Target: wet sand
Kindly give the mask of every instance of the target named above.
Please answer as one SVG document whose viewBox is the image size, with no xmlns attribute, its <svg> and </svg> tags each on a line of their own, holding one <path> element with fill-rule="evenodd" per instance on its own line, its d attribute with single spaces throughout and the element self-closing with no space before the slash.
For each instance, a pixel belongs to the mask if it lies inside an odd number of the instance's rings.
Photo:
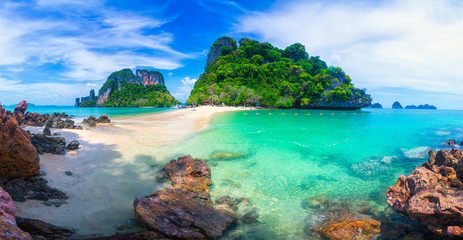
<svg viewBox="0 0 463 240">
<path fill-rule="evenodd" d="M 18 209 L 17 216 L 39 219 L 57 225 L 77 229 L 77 236 L 96 234 L 96 235 L 106 235 L 135 230 L 136 226 L 133 211 L 133 200 L 138 196 L 143 196 L 161 188 L 166 187 L 166 183 L 160 183 L 155 180 L 168 158 L 162 154 L 160 146 L 164 147 L 182 140 L 207 127 L 210 120 L 215 114 L 232 111 L 247 110 L 244 108 L 203 106 L 192 109 L 183 109 L 145 116 L 112 119 L 113 123 L 100 125 L 95 128 L 88 129 L 84 125 L 84 130 L 52 129 L 52 133 L 59 131 L 68 143 L 73 140 L 77 140 L 81 143 L 78 151 L 69 151 L 64 155 L 58 155 L 46 154 L 40 155 L 41 170 L 48 174 L 44 177 L 49 181 L 49 185 L 66 193 L 69 198 L 68 203 L 58 207 L 51 207 L 43 205 L 40 201 L 30 200 L 23 202 L 14 202 Z M 26 128 L 32 132 L 40 133 L 43 128 Z M 64 171 L 69 171 L 74 174 L 68 177 Z M 180 156 L 167 156 L 173 158 Z"/>
</svg>

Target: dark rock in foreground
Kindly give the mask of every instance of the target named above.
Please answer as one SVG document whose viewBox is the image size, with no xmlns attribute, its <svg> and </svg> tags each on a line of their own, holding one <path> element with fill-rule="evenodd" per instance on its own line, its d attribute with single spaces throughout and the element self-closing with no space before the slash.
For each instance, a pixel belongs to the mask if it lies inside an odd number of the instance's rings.
<svg viewBox="0 0 463 240">
<path fill-rule="evenodd" d="M 46 126 L 43 130 L 43 135 L 47 136 L 51 136 L 51 132 L 49 128 L 47 127 Z"/>
<path fill-rule="evenodd" d="M 393 103 L 392 108 L 395 109 L 403 109 L 402 105 L 397 101 Z"/>
<path fill-rule="evenodd" d="M 40 159 L 35 148 L 32 144 L 30 139 L 27 133 L 23 131 L 12 113 L 8 111 L 5 111 L 0 105 L 0 178 L 5 179 L 20 178 L 24 179 L 39 174 L 40 165 L 39 164 Z"/>
<path fill-rule="evenodd" d="M 172 160 L 164 168 L 167 174 L 172 181 L 174 185 L 166 189 L 161 190 L 145 197 L 139 197 L 134 200 L 135 215 L 140 224 L 150 230 L 158 232 L 170 238 L 191 239 L 211 239 L 220 237 L 225 230 L 231 223 L 235 221 L 235 216 L 224 210 L 215 210 L 211 202 L 209 192 L 209 185 L 211 185 L 211 176 L 210 169 L 204 161 L 197 159 L 193 159 L 190 155 L 181 157 L 177 160 Z"/>
<path fill-rule="evenodd" d="M 463 237 L 463 184 L 461 180 L 463 179 L 463 152 L 457 149 L 452 149 L 452 151 L 446 150 L 440 150 L 436 153 L 432 150 L 429 151 L 429 160 L 421 167 L 416 168 L 408 177 L 400 176 L 395 185 L 390 187 L 386 193 L 388 204 L 395 210 L 425 225 L 431 231 L 446 237 Z"/>
<path fill-rule="evenodd" d="M 61 137 L 48 137 L 42 134 L 36 134 L 31 137 L 31 141 L 34 146 L 39 154 L 48 153 L 65 155 L 65 150 L 66 144 L 65 139 Z"/>
<path fill-rule="evenodd" d="M 65 239 L 73 235 L 74 231 L 61 227 L 56 226 L 42 221 L 40 220 L 16 217 L 16 221 L 19 228 L 28 233 L 31 234 L 34 239 Z"/>
<path fill-rule="evenodd" d="M 16 213 L 16 209 L 11 198 L 6 191 L 4 191 L 0 186 L 0 239 L 5 240 L 32 240 L 31 236 L 26 232 L 25 232 L 18 227 L 14 216 Z"/>
<path fill-rule="evenodd" d="M 23 202 L 29 199 L 33 199 L 37 200 L 46 201 L 52 199 L 61 199 L 63 200 L 68 198 L 64 193 L 58 190 L 47 185 L 47 180 L 36 176 L 29 178 L 25 180 L 19 179 L 15 179 L 8 181 L 2 182 L 0 184 L 10 195 L 14 201 L 18 201 Z"/>
</svg>

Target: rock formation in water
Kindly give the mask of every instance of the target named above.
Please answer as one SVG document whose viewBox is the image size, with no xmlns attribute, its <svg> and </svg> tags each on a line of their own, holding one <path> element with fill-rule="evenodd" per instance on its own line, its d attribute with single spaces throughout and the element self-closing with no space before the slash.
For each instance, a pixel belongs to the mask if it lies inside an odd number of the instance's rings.
<svg viewBox="0 0 463 240">
<path fill-rule="evenodd" d="M 417 106 L 413 105 L 408 105 L 404 108 L 407 109 L 425 109 L 436 110 L 437 108 L 435 106 L 426 104 L 425 105 L 421 105 Z"/>
<path fill-rule="evenodd" d="M 13 203 L 13 201 L 7 192 L 0 187 L 0 239 L 5 240 L 32 240 L 32 237 L 26 232 L 25 232 L 18 227 L 14 216 L 16 213 L 16 208 Z"/>
<path fill-rule="evenodd" d="M 370 104 L 370 108 L 383 108 L 381 104 L 379 103 L 375 103 L 371 105 Z"/>
<path fill-rule="evenodd" d="M 35 148 L 32 144 L 30 139 L 27 133 L 23 131 L 12 113 L 8 111 L 5 111 L 0 105 L 0 178 L 5 179 L 19 178 L 24 179 L 39 174 L 39 157 Z"/>
<path fill-rule="evenodd" d="M 403 109 L 402 105 L 397 101 L 393 103 L 392 108 L 395 109 Z"/>
<path fill-rule="evenodd" d="M 147 196 L 136 198 L 134 202 L 135 214 L 139 223 L 147 229 L 161 234 L 167 238 L 172 239 L 214 239 L 220 237 L 230 224 L 238 220 L 239 222 L 246 223 L 257 221 L 257 211 L 247 199 L 235 199 L 228 197 L 223 197 L 217 200 L 217 204 L 213 204 L 210 198 L 209 187 L 212 183 L 211 178 L 211 171 L 205 162 L 187 155 L 179 158 L 178 160 L 171 160 L 164 168 L 165 173 L 172 182 L 173 186 L 162 190 L 157 191 Z"/>
<path fill-rule="evenodd" d="M 298 43 L 289 46 L 285 49 L 279 49 L 268 43 L 260 43 L 254 40 L 246 39 L 239 40 L 241 46 L 237 47 L 236 41 L 228 37 L 223 37 L 216 40 L 211 47 L 206 64 L 205 71 L 196 82 L 187 102 L 192 105 L 212 103 L 216 104 L 257 106 L 287 108 L 344 109 L 350 110 L 371 106 L 371 97 L 365 91 L 354 87 L 350 78 L 340 67 L 329 67 L 318 57 L 309 57 L 304 46 Z"/>
<path fill-rule="evenodd" d="M 131 69 L 124 69 L 112 73 L 100 89 L 96 97 L 94 90 L 91 91 L 89 97 L 82 97 L 80 100 L 76 99 L 76 106 L 86 107 L 107 106 L 125 107 L 140 106 L 171 106 L 178 103 L 170 94 L 165 86 L 164 77 L 159 71 L 151 71 L 144 69 L 143 70 L 137 69 L 135 76 Z"/>
<path fill-rule="evenodd" d="M 433 150 L 429 150 L 429 157 L 428 162 L 424 163 L 422 167 L 416 168 L 408 177 L 400 176 L 395 185 L 390 187 L 386 193 L 388 204 L 395 210 L 423 224 L 430 230 L 445 237 L 463 237 L 463 152 L 455 148 L 450 151 L 445 149 L 437 151 L 437 155 Z"/>
</svg>

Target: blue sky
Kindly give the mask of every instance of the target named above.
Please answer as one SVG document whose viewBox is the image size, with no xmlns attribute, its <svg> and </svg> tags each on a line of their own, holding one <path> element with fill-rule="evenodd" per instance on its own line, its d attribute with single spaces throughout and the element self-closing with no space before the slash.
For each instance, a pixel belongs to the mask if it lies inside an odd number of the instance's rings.
<svg viewBox="0 0 463 240">
<path fill-rule="evenodd" d="M 160 70 L 164 74 L 169 91 L 180 100 L 185 101 L 194 83 L 203 71 L 209 48 L 215 39 L 227 35 L 238 40 L 242 37 L 249 37 L 261 41 L 267 41 L 280 48 L 299 42 L 305 45 L 310 56 L 318 55 L 330 65 L 342 67 L 357 87 L 366 88 L 376 101 L 389 108 L 396 99 L 404 105 L 430 103 L 442 109 L 463 109 L 463 49 L 463 20 L 461 14 L 463 7 L 461 1 L 419 1 L 415 0 L 369 1 L 311 1 L 293 0 L 255 1 L 204 0 L 200 1 L 106 0 L 33 0 L 29 1 L 0 1 L 0 102 L 7 105 L 16 103 L 23 99 L 36 104 L 72 105 L 76 97 L 88 95 L 90 89 L 98 90 L 111 72 L 126 68 L 144 68 Z"/>
</svg>

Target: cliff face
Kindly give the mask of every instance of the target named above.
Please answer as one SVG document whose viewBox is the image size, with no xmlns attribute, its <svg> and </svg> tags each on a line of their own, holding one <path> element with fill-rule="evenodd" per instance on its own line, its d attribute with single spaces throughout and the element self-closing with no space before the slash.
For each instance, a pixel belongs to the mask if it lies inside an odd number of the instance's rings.
<svg viewBox="0 0 463 240">
<path fill-rule="evenodd" d="M 137 69 L 136 72 L 136 83 L 140 85 L 143 84 L 144 86 L 151 85 L 155 85 L 160 84 L 164 85 L 164 80 L 163 76 L 159 71 L 155 71 L 141 70 Z"/>
<path fill-rule="evenodd" d="M 97 101 L 97 106 L 101 106 L 109 97 L 112 91 L 112 88 L 110 87 L 108 87 L 105 91 L 101 92 L 103 93 L 99 95 Z"/>
<path fill-rule="evenodd" d="M 235 51 L 237 48 L 237 44 L 235 40 L 229 37 L 224 37 L 217 39 L 213 44 L 208 55 L 206 66 L 206 68 L 213 64 L 218 57 L 224 53 L 224 55 L 228 51 Z M 223 53 L 222 50 L 226 50 Z"/>
</svg>

